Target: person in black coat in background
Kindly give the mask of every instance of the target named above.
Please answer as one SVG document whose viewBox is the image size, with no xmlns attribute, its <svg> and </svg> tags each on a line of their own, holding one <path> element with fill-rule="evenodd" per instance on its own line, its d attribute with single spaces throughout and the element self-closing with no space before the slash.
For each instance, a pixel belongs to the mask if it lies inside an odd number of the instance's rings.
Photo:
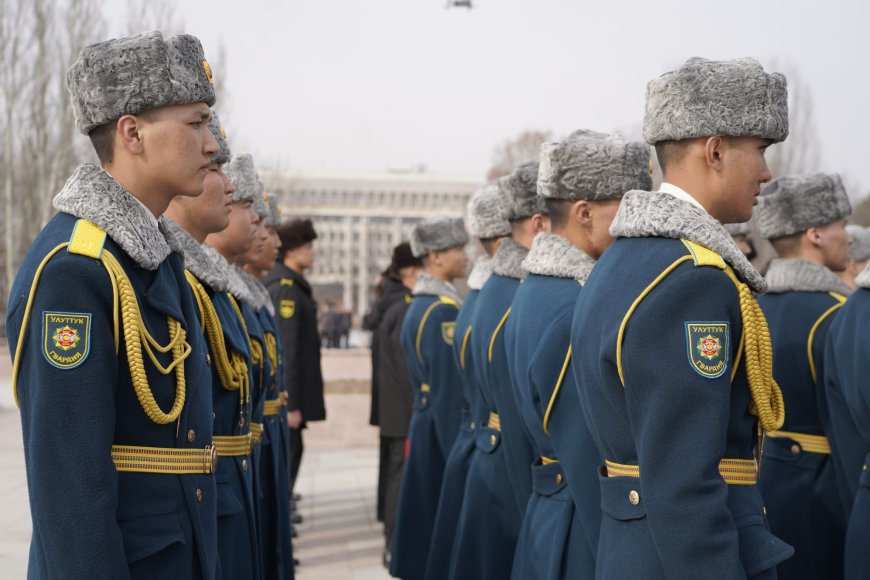
<svg viewBox="0 0 870 580">
<path fill-rule="evenodd" d="M 404 440 L 406 436 L 412 401 L 410 388 L 407 382 L 407 372 L 401 352 L 399 334 L 404 311 L 404 306 L 391 316 L 389 326 L 382 331 L 388 311 L 398 304 L 407 305 L 417 272 L 422 266 L 422 261 L 412 255 L 409 242 L 402 242 L 394 248 L 390 264 L 382 276 L 381 295 L 363 321 L 364 329 L 372 331 L 372 391 L 370 424 L 381 427 L 378 487 L 377 494 L 377 520 L 384 522 L 388 546 L 404 454 Z M 394 484 L 391 501 L 387 499 L 391 480 Z"/>
<path fill-rule="evenodd" d="M 281 244 L 277 263 L 262 281 L 269 291 L 276 310 L 278 323 L 284 350 L 284 379 L 288 395 L 287 414 L 290 431 L 291 462 L 290 467 L 291 491 L 295 484 L 303 452 L 302 430 L 307 422 L 324 420 L 326 416 L 323 392 L 323 382 L 320 360 L 320 338 L 317 325 L 317 304 L 313 298 L 310 283 L 303 277 L 304 272 L 313 266 L 315 255 L 313 243 L 317 236 L 311 220 L 296 219 L 281 224 L 277 229 Z"/>
</svg>

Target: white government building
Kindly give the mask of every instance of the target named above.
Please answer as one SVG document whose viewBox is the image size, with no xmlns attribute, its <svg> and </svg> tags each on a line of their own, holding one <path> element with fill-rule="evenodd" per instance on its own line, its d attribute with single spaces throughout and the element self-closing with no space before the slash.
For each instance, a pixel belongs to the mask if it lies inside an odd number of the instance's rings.
<svg viewBox="0 0 870 580">
<path fill-rule="evenodd" d="M 393 173 L 371 174 L 300 172 L 270 173 L 265 180 L 269 194 L 277 194 L 283 218 L 311 218 L 318 234 L 315 244 L 317 258 L 312 271 L 306 274 L 321 301 L 338 301 L 350 308 L 354 315 L 363 315 L 369 308 L 372 295 L 381 273 L 389 264 L 393 247 L 408 238 L 411 229 L 421 218 L 439 215 L 462 216 L 469 197 L 482 184 L 479 180 L 440 176 L 424 173 Z"/>
</svg>

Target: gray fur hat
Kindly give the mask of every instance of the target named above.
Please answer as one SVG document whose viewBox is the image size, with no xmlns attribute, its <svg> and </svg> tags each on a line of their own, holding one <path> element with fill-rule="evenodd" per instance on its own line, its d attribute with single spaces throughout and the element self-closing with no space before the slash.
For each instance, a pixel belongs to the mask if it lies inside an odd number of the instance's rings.
<svg viewBox="0 0 870 580">
<path fill-rule="evenodd" d="M 265 190 L 264 184 L 257 179 L 258 193 L 254 198 L 252 205 L 261 222 L 265 225 L 265 222 L 269 219 L 270 215 L 268 204 L 268 194 Z"/>
<path fill-rule="evenodd" d="M 262 194 L 254 165 L 252 155 L 244 153 L 234 155 L 224 166 L 223 170 L 233 184 L 235 191 L 229 196 L 231 202 L 251 201 L 255 202 L 255 198 Z"/>
<path fill-rule="evenodd" d="M 212 163 L 221 164 L 226 164 L 230 159 L 232 155 L 228 143 L 226 133 L 220 122 L 218 114 L 212 109 L 212 116 L 208 124 L 209 129 L 219 146 L 219 150 L 211 159 Z"/>
<path fill-rule="evenodd" d="M 802 232 L 810 228 L 824 225 L 845 217 L 851 214 L 852 208 L 839 175 L 819 173 L 805 176 L 783 176 L 772 181 L 763 191 L 754 212 L 754 218 L 761 236 L 769 240 Z"/>
<path fill-rule="evenodd" d="M 537 189 L 538 195 L 545 199 L 584 200 L 594 201 L 621 198 L 629 190 L 650 190 L 652 186 L 649 146 L 641 142 L 627 142 L 618 134 L 610 135 L 587 130 L 577 130 L 562 142 L 551 142 L 541 145 Z"/>
<path fill-rule="evenodd" d="M 870 228 L 851 224 L 846 226 L 846 230 L 852 240 L 848 253 L 848 259 L 854 261 L 861 261 L 870 259 Z"/>
<path fill-rule="evenodd" d="M 756 60 L 749 58 L 721 61 L 712 61 L 694 56 L 677 69 L 649 82 L 647 86 L 643 136 L 649 144 L 670 140 L 678 140 L 717 135 L 758 137 L 779 142 L 786 139 L 789 128 L 786 78 L 780 73 L 766 73 Z"/>
<path fill-rule="evenodd" d="M 73 111 L 77 126 L 81 133 L 87 135 L 95 128 L 127 114 L 138 114 L 146 110 L 169 105 L 204 102 L 210 106 L 216 103 L 211 68 L 205 58 L 201 43 L 196 37 L 186 34 L 165 38 L 159 30 L 130 37 L 110 40 L 85 47 L 67 72 L 66 78 Z"/>
<path fill-rule="evenodd" d="M 281 222 L 280 210 L 278 204 L 277 196 L 273 194 L 267 194 L 267 201 L 269 214 L 265 221 L 265 226 L 272 228 L 276 228 Z"/>
<path fill-rule="evenodd" d="M 425 257 L 429 252 L 446 250 L 458 246 L 464 246 L 469 240 L 462 218 L 452 218 L 445 216 L 424 219 L 417 223 L 411 231 L 410 242 L 413 257 Z"/>
<path fill-rule="evenodd" d="M 537 185 L 539 165 L 539 161 L 527 161 L 519 165 L 508 175 L 501 178 L 498 182 L 499 188 L 507 195 L 509 202 L 505 207 L 505 219 L 512 221 L 528 218 L 535 214 L 548 214 L 543 198 L 537 196 Z"/>
<path fill-rule="evenodd" d="M 751 221 L 747 221 L 747 222 L 731 224 L 723 224 L 724 228 L 732 237 L 740 235 L 749 235 L 752 230 Z"/>
<path fill-rule="evenodd" d="M 470 235 L 480 239 L 488 239 L 511 235 L 511 225 L 504 217 L 507 211 L 508 197 L 495 185 L 489 185 L 475 192 L 468 202 L 466 214 L 466 227 Z"/>
</svg>

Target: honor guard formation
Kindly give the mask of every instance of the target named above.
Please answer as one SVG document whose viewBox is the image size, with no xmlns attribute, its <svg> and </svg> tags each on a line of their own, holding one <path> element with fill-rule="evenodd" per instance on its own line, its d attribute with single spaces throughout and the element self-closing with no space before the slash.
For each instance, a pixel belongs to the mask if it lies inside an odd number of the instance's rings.
<svg viewBox="0 0 870 580">
<path fill-rule="evenodd" d="M 422 219 L 395 250 L 365 328 L 372 330 L 372 421 L 381 427 L 378 517 L 385 524 L 384 563 L 392 576 L 409 580 L 784 578 L 797 579 L 870 579 L 870 409 L 870 359 L 863 333 L 870 324 L 870 230 L 847 225 L 851 204 L 838 174 L 771 176 L 764 152 L 789 136 L 786 78 L 749 58 L 725 61 L 692 58 L 647 84 L 642 142 L 580 128 L 471 196 L 465 218 Z M 6 322 L 13 362 L 13 389 L 21 416 L 33 529 L 28 578 L 293 579 L 295 504 L 306 422 L 325 420 L 317 304 L 304 272 L 313 266 L 316 232 L 310 220 L 283 220 L 250 155 L 234 151 L 215 110 L 214 75 L 198 39 L 151 32 L 85 47 L 66 75 L 77 128 L 90 138 L 100 164 L 81 164 L 53 200 L 57 212 L 35 239 L 12 285 Z M 751 235 L 769 240 L 778 256 L 759 274 Z M 483 250 L 469 271 L 465 248 L 473 237 Z M 653 192 L 653 150 L 664 177 Z M 453 284 L 467 275 L 467 296 Z"/>
</svg>

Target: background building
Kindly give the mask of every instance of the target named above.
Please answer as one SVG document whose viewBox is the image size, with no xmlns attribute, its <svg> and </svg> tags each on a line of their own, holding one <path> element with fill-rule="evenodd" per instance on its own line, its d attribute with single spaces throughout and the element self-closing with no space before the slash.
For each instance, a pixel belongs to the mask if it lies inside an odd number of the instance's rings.
<svg viewBox="0 0 870 580">
<path fill-rule="evenodd" d="M 389 263 L 393 246 L 409 238 L 411 228 L 422 218 L 439 215 L 462 216 L 469 197 L 481 184 L 477 180 L 439 176 L 421 173 L 352 174 L 348 173 L 277 172 L 264 176 L 269 192 L 277 195 L 283 218 L 312 218 L 319 237 L 315 244 L 317 259 L 311 272 L 307 274 L 321 304 L 344 305 L 356 316 L 364 314 L 368 309 L 381 273 Z"/>
</svg>

